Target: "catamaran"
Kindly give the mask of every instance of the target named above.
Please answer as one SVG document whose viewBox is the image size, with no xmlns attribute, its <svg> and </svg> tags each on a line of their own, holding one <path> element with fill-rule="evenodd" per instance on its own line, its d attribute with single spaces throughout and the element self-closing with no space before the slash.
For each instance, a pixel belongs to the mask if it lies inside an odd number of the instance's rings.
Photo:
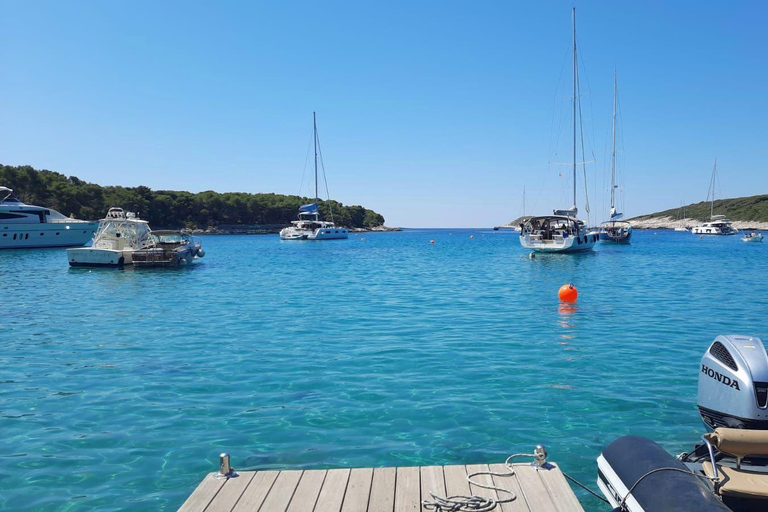
<svg viewBox="0 0 768 512">
<path fill-rule="evenodd" d="M 616 166 L 616 123 L 617 101 L 617 77 L 616 70 L 614 70 L 614 90 L 612 142 L 611 177 L 611 197 L 610 220 L 601 223 L 599 230 L 599 238 L 601 242 L 609 242 L 625 244 L 629 244 L 632 233 L 632 227 L 629 222 L 619 220 L 623 217 L 623 213 L 618 212 L 615 205 L 615 191 L 617 187 L 616 182 L 615 170 Z"/>
<path fill-rule="evenodd" d="M 598 239 L 598 234 L 594 232 L 589 232 L 583 222 L 577 218 L 578 209 L 576 203 L 577 139 L 577 118 L 581 127 L 578 68 L 577 61 L 576 28 L 576 19 L 575 8 L 573 8 L 573 159 L 572 167 L 573 175 L 573 207 L 564 210 L 554 209 L 552 215 L 531 217 L 524 222 L 521 227 L 520 240 L 522 247 L 539 252 L 561 252 L 565 253 L 592 250 Z M 582 165 L 586 166 L 585 160 Z"/>
<path fill-rule="evenodd" d="M 703 224 L 692 229 L 692 234 L 707 235 L 735 235 L 739 231 L 733 227 L 731 221 L 724 215 L 714 215 L 715 187 L 716 183 L 717 159 L 715 158 L 708 194 L 708 199 L 711 199 L 711 208 L 710 221 Z"/>
<path fill-rule="evenodd" d="M 298 216 L 298 220 L 292 222 L 292 226 L 286 227 L 280 231 L 280 238 L 283 240 L 315 240 L 348 239 L 348 230 L 345 228 L 337 227 L 333 221 L 332 213 L 330 222 L 320 220 L 320 216 L 318 208 L 319 199 L 318 188 L 318 139 L 316 119 L 316 113 L 313 111 L 314 170 L 315 186 L 315 199 L 313 203 L 300 206 Z"/>
</svg>

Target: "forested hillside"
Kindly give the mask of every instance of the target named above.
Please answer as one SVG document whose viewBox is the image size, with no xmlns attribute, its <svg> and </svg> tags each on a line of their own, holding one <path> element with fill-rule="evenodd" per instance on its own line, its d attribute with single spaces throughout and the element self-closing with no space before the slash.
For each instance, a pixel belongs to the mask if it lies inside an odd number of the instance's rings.
<svg viewBox="0 0 768 512">
<path fill-rule="evenodd" d="M 110 207 L 121 207 L 127 210 L 139 212 L 141 218 L 147 220 L 153 228 L 201 228 L 216 227 L 221 224 L 266 225 L 287 224 L 296 219 L 299 206 L 311 202 L 309 198 L 268 193 L 220 193 L 209 191 L 194 193 L 181 191 L 153 190 L 144 186 L 133 187 L 103 186 L 83 181 L 74 176 L 67 177 L 62 174 L 47 170 L 36 170 L 29 166 L 0 166 L 0 186 L 10 187 L 20 199 L 29 204 L 49 207 L 67 215 L 73 214 L 80 219 L 102 219 Z M 323 218 L 330 219 L 329 206 L 338 225 L 356 228 L 369 228 L 383 225 L 385 217 L 361 206 L 345 206 L 338 202 L 320 200 L 320 210 Z"/>
<path fill-rule="evenodd" d="M 768 195 L 757 195 L 730 199 L 714 200 L 714 215 L 723 214 L 733 221 L 745 221 L 768 222 Z M 710 217 L 710 202 L 702 202 L 685 206 L 685 218 L 708 221 Z M 659 217 L 671 217 L 674 221 L 682 218 L 682 208 L 674 208 L 668 210 L 636 217 L 632 220 L 644 220 Z"/>
</svg>

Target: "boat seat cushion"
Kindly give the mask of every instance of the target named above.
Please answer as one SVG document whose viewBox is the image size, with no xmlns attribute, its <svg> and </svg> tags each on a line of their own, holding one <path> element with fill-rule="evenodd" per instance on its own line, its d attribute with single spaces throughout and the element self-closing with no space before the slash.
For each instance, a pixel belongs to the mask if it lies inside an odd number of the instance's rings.
<svg viewBox="0 0 768 512">
<path fill-rule="evenodd" d="M 768 499 L 768 473 L 760 473 L 747 471 L 726 466 L 718 465 L 717 467 L 720 478 L 720 482 L 718 486 L 718 493 L 723 496 L 728 496 L 752 499 Z M 714 474 L 711 461 L 707 461 L 703 463 L 703 468 L 706 475 L 711 477 Z"/>
<path fill-rule="evenodd" d="M 705 434 L 704 437 L 719 450 L 737 457 L 743 457 L 749 455 L 768 455 L 768 430 L 752 430 L 728 428 L 717 428 L 714 432 Z"/>
</svg>

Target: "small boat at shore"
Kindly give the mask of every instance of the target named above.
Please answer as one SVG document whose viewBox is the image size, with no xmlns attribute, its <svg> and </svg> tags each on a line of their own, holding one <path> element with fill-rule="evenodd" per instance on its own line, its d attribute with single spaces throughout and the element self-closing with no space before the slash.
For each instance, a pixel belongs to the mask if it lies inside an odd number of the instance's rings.
<svg viewBox="0 0 768 512">
<path fill-rule="evenodd" d="M 750 243 L 758 243 L 763 241 L 763 235 L 760 233 L 750 233 L 745 235 L 742 239 L 743 242 Z"/>
<path fill-rule="evenodd" d="M 768 387 L 768 355 L 760 338 L 740 335 L 722 335 L 716 337 L 702 358 L 698 381 L 698 411 L 709 431 L 701 436 L 701 443 L 695 445 L 692 450 L 674 457 L 653 441 L 641 436 L 624 436 L 609 444 L 598 458 L 598 486 L 611 505 L 630 512 L 652 511 L 659 512 L 684 510 L 750 512 L 765 511 L 768 507 Z"/>
<path fill-rule="evenodd" d="M 681 224 L 680 225 L 675 227 L 673 231 L 682 232 L 689 232 L 690 230 L 689 226 L 685 225 L 685 219 L 686 221 L 685 212 L 685 205 L 684 207 L 683 202 L 681 199 L 681 207 L 680 220 Z"/>
<path fill-rule="evenodd" d="M 283 240 L 315 240 L 348 239 L 348 229 L 337 227 L 333 221 L 324 221 L 320 220 L 318 190 L 318 139 L 316 117 L 315 111 L 313 113 L 314 168 L 315 188 L 315 201 L 311 204 L 300 206 L 298 220 L 292 221 L 291 226 L 284 228 L 280 231 L 280 238 Z"/>
<path fill-rule="evenodd" d="M 27 205 L 15 196 L 12 189 L 0 185 L 0 249 L 17 249 L 83 246 L 91 240 L 99 225 L 98 221 L 88 221 L 67 217 L 55 210 L 41 206 Z"/>
<path fill-rule="evenodd" d="M 715 159 L 708 193 L 708 197 L 711 201 L 711 206 L 710 221 L 698 226 L 694 227 L 691 232 L 700 235 L 735 235 L 739 231 L 733 227 L 731 221 L 724 215 L 714 215 L 714 208 L 717 166 L 717 159 Z"/>
</svg>

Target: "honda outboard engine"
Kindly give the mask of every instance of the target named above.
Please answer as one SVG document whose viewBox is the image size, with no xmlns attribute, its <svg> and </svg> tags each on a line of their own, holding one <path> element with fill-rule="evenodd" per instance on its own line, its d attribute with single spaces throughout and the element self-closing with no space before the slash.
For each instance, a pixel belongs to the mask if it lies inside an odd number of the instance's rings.
<svg viewBox="0 0 768 512">
<path fill-rule="evenodd" d="M 738 335 L 721 335 L 716 338 L 702 358 L 698 384 L 698 408 L 703 421 L 711 428 L 721 427 L 768 430 L 768 356 L 760 338 Z"/>
</svg>

